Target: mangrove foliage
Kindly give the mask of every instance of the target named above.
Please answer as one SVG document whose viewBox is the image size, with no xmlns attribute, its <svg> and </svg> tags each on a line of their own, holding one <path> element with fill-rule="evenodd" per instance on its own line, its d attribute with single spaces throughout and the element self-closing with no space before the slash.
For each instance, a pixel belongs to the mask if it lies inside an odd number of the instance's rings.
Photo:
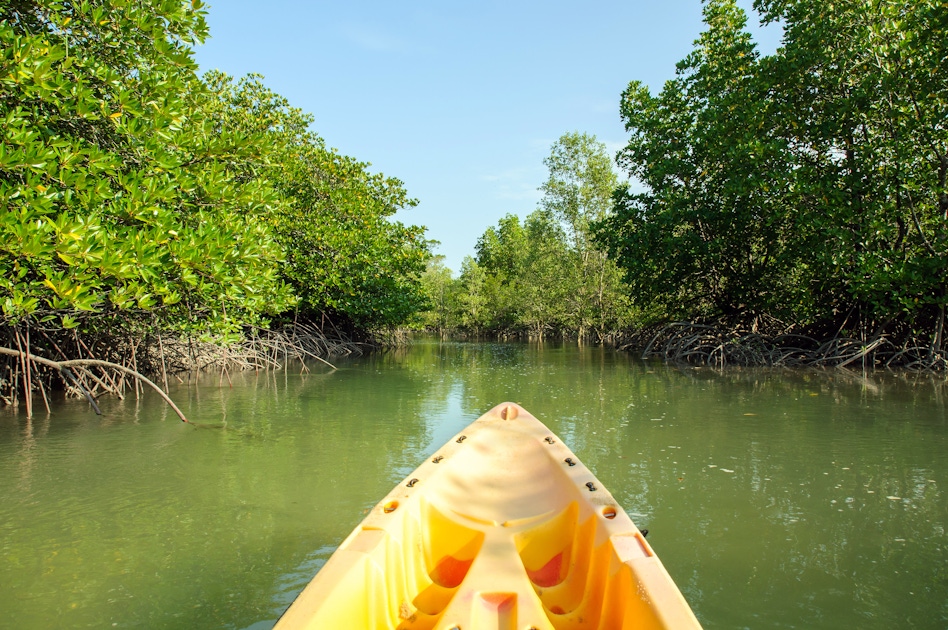
<svg viewBox="0 0 948 630">
<path fill-rule="evenodd" d="M 938 0 L 840 0 L 758 0 L 753 4 L 763 21 L 783 30 L 782 45 L 771 55 L 760 54 L 747 27 L 747 16 L 734 0 L 704 0 L 704 31 L 658 93 L 633 80 L 621 96 L 619 113 L 629 135 L 615 162 L 625 177 L 615 176 L 602 144 L 583 134 L 564 134 L 545 162 L 550 172 L 538 209 L 524 220 L 510 215 L 480 236 L 475 257 L 466 261 L 454 283 L 439 261 L 433 261 L 424 279 L 436 308 L 425 321 L 430 327 L 478 333 L 584 336 L 602 341 L 624 331 L 651 353 L 676 360 L 806 365 L 852 363 L 946 368 L 944 333 L 948 286 L 948 54 L 948 5 Z"/>
<path fill-rule="evenodd" d="M 237 81 L 217 71 L 200 76 L 191 48 L 209 35 L 202 0 L 2 0 L 0 10 L 0 345 L 60 360 L 89 356 L 156 367 L 161 338 L 230 344 L 287 321 L 331 322 L 350 332 L 389 328 L 404 323 L 426 304 L 419 281 L 431 251 L 423 229 L 391 220 L 396 211 L 414 204 L 398 180 L 370 172 L 368 165 L 329 148 L 312 129 L 313 119 L 270 90 L 255 75 Z M 10 360 L 1 376 L 5 398 L 30 364 Z"/>
<path fill-rule="evenodd" d="M 617 159 L 632 181 L 616 191 L 614 213 L 595 226 L 597 239 L 625 272 L 632 298 L 664 321 L 679 319 L 729 322 L 750 329 L 807 332 L 821 338 L 848 335 L 869 343 L 882 337 L 899 345 L 912 336 L 924 338 L 934 361 L 942 353 L 948 256 L 948 75 L 945 71 L 948 43 L 940 34 L 948 27 L 948 5 L 936 0 L 890 1 L 757 0 L 754 5 L 765 21 L 783 28 L 782 46 L 772 55 L 760 56 L 746 28 L 746 16 L 732 0 L 706 0 L 704 9 L 705 31 L 657 96 L 641 83 L 632 82 L 622 96 L 620 112 L 631 138 Z"/>
</svg>

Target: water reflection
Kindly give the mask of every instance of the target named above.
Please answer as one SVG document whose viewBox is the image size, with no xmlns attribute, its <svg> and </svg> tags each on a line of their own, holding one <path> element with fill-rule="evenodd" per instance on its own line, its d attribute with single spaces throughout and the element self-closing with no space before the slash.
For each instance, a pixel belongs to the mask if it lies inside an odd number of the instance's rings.
<svg viewBox="0 0 948 630">
<path fill-rule="evenodd" d="M 597 348 L 560 345 L 419 342 L 409 349 L 343 360 L 335 372 L 316 365 L 308 372 L 206 374 L 173 386 L 172 395 L 190 418 L 214 429 L 184 426 L 153 396 L 102 401 L 105 417 L 94 416 L 81 401 L 65 401 L 30 423 L 5 411 L 0 420 L 0 561 L 0 603 L 10 624 L 17 627 L 136 625 L 164 627 L 268 627 L 368 508 L 450 436 L 503 399 L 519 402 L 547 423 L 589 465 L 640 525 L 651 529 L 650 540 L 707 628 L 772 627 L 944 628 L 948 623 L 946 445 L 944 378 L 828 371 L 678 369 Z"/>
</svg>

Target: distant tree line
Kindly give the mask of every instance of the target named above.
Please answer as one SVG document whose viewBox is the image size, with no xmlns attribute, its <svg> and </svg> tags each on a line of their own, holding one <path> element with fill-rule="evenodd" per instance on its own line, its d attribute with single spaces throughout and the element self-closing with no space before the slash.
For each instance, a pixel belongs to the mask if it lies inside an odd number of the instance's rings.
<svg viewBox="0 0 948 630">
<path fill-rule="evenodd" d="M 783 28 L 783 44 L 773 55 L 761 56 L 746 28 L 746 15 L 733 0 L 705 0 L 705 30 L 657 96 L 635 80 L 622 95 L 620 113 L 630 137 L 617 162 L 630 178 L 624 183 L 583 170 L 590 160 L 566 147 L 585 144 L 606 161 L 596 140 L 573 133 L 560 139 L 547 163 L 550 173 L 540 208 L 523 222 L 509 216 L 480 237 L 476 258 L 466 261 L 457 282 L 446 286 L 428 323 L 473 331 L 557 331 L 608 336 L 608 331 L 678 320 L 704 321 L 746 330 L 796 331 L 817 336 L 925 336 L 934 352 L 941 352 L 948 287 L 948 77 L 944 64 L 948 56 L 948 5 L 938 0 L 839 0 L 757 0 L 754 5 L 764 21 Z M 436 265 L 428 270 L 428 287 L 445 274 Z"/>
<path fill-rule="evenodd" d="M 476 243 L 476 257 L 464 259 L 459 278 L 454 279 L 439 257 L 431 261 L 423 279 L 433 308 L 425 316 L 424 325 L 442 332 L 459 331 L 475 335 L 523 335 L 539 339 L 565 335 L 604 341 L 633 323 L 631 300 L 618 267 L 593 240 L 592 226 L 608 216 L 618 179 L 605 146 L 590 135 L 574 132 L 563 135 L 553 146 L 550 154 L 544 161 L 550 175 L 541 188 L 543 197 L 539 207 L 524 220 L 509 214 L 494 227 L 488 228 Z"/>
</svg>

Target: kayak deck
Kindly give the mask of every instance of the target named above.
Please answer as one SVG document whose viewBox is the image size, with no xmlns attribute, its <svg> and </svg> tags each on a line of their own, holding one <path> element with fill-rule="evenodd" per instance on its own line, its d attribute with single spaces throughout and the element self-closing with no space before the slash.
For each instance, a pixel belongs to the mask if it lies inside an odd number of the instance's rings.
<svg viewBox="0 0 948 630">
<path fill-rule="evenodd" d="M 611 495 L 567 447 L 538 420 L 514 403 L 503 403 L 472 423 L 388 494 L 344 542 L 278 622 L 276 628 L 439 630 L 532 630 L 664 628 L 700 628 L 693 613 L 646 540 Z"/>
</svg>

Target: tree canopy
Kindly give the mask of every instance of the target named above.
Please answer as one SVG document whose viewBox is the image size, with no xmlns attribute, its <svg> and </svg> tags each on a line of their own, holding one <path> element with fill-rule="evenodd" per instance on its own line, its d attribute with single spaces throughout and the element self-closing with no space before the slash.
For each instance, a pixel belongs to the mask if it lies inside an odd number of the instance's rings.
<svg viewBox="0 0 948 630">
<path fill-rule="evenodd" d="M 733 0 L 705 0 L 705 31 L 657 96 L 639 82 L 632 82 L 622 96 L 621 115 L 631 136 L 618 161 L 642 188 L 621 187 L 616 193 L 614 214 L 595 224 L 596 237 L 625 271 L 635 302 L 660 318 L 705 317 L 756 321 L 766 315 L 794 325 L 831 331 L 905 323 L 935 328 L 939 341 L 947 297 L 945 283 L 948 259 L 948 128 L 948 82 L 943 67 L 947 43 L 938 35 L 948 24 L 948 7 L 941 2 L 760 0 L 754 5 L 766 21 L 779 23 L 785 31 L 782 45 L 774 55 L 761 57 L 746 29 L 746 16 Z"/>
<path fill-rule="evenodd" d="M 236 132 L 254 134 L 267 149 L 265 162 L 247 162 L 243 168 L 244 176 L 258 178 L 274 188 L 279 198 L 268 219 L 275 237 L 287 255 L 280 272 L 299 297 L 299 308 L 312 312 L 329 312 L 342 315 L 364 328 L 396 326 L 405 323 L 426 304 L 419 280 L 430 255 L 430 244 L 424 237 L 425 228 L 405 225 L 390 218 L 400 209 L 415 206 L 399 180 L 368 171 L 369 165 L 327 147 L 323 139 L 310 130 L 313 119 L 270 90 L 254 75 L 235 82 L 225 75 L 210 73 L 206 78 L 222 108 L 214 116 Z"/>
<path fill-rule="evenodd" d="M 431 253 L 422 228 L 391 221 L 394 211 L 413 204 L 398 180 L 371 173 L 366 164 L 332 150 L 310 128 L 314 121 L 252 76 L 237 82 L 215 71 L 201 78 L 190 47 L 208 36 L 202 0 L 13 0 L 0 4 L 0 200 L 0 321 L 9 326 L 32 322 L 50 328 L 118 329 L 142 321 L 159 329 L 233 337 L 244 327 L 293 310 L 334 313 L 364 328 L 400 325 L 424 305 L 419 278 Z"/>
</svg>

